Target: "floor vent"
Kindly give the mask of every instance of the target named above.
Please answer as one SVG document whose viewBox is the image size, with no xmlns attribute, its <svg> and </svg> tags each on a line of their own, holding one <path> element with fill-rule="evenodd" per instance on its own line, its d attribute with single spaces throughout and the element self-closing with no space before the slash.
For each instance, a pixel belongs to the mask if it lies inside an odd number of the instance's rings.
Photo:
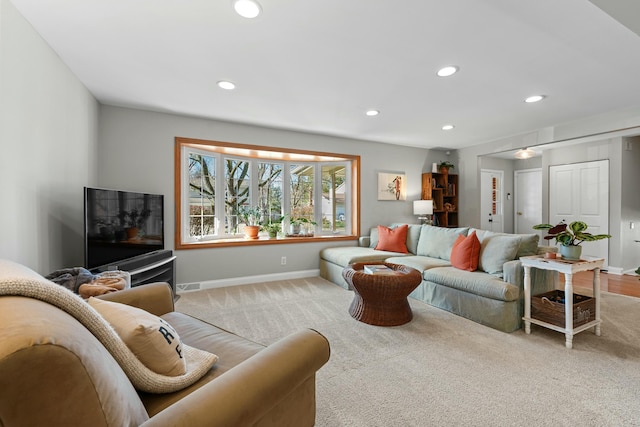
<svg viewBox="0 0 640 427">
<path fill-rule="evenodd" d="M 184 284 L 178 284 L 177 286 L 177 290 L 180 291 L 187 291 L 200 290 L 201 285 L 199 284 L 201 283 L 188 283 Z"/>
</svg>

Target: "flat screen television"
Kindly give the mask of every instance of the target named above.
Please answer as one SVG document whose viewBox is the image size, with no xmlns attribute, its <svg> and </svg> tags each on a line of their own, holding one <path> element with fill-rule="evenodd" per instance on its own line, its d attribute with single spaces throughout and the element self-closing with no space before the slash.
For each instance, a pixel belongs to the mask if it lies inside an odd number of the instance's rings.
<svg viewBox="0 0 640 427">
<path fill-rule="evenodd" d="M 85 268 L 90 269 L 109 264 L 113 264 L 126 259 L 164 249 L 164 196 L 159 194 L 152 194 L 84 187 L 85 264 Z"/>
</svg>

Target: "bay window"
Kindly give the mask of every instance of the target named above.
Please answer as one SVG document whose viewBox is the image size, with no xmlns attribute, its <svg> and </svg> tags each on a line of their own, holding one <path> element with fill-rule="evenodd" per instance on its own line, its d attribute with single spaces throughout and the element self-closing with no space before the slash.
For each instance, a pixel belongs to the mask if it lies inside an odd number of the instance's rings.
<svg viewBox="0 0 640 427">
<path fill-rule="evenodd" d="M 254 244 L 286 243 L 324 239 L 355 239 L 359 234 L 358 190 L 359 186 L 359 156 L 336 154 L 180 138 L 176 138 L 176 249 Z M 243 238 L 241 212 L 249 208 L 255 211 L 261 225 L 283 222 L 283 230 L 277 239 L 268 239 L 265 232 L 258 240 L 248 241 Z M 303 224 L 303 232 L 288 228 L 296 224 Z"/>
</svg>

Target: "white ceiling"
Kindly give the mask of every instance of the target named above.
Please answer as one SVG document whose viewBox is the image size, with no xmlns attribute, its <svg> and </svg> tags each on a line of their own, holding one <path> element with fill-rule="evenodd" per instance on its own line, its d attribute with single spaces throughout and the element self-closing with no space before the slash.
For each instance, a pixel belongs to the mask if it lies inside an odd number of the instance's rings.
<svg viewBox="0 0 640 427">
<path fill-rule="evenodd" d="M 228 0 L 10 0 L 100 102 L 104 104 L 428 148 L 460 148 L 563 123 L 592 115 L 640 106 L 640 36 L 586 0 L 446 0 L 260 0 L 264 14 L 250 21 L 235 14 Z M 634 0 L 593 0 L 597 3 L 626 4 L 617 10 L 620 21 L 638 22 L 640 3 Z M 435 73 L 440 67 L 454 63 L 461 71 L 450 78 L 438 78 Z M 533 94 L 545 94 L 548 98 L 536 104 L 525 104 L 522 99 Z M 237 90 L 225 91 L 215 85 L 220 79 L 236 82 Z M 382 111 L 378 117 L 366 117 L 364 111 L 373 108 Z M 442 124 L 455 124 L 453 131 L 441 131 Z"/>
</svg>

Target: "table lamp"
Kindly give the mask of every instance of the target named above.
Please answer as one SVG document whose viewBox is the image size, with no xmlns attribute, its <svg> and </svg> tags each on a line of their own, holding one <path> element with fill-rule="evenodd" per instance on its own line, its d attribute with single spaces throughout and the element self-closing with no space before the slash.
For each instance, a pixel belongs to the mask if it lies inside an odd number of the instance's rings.
<svg viewBox="0 0 640 427">
<path fill-rule="evenodd" d="M 427 224 L 432 225 L 431 216 L 433 213 L 433 200 L 417 200 L 413 202 L 413 211 L 414 215 L 417 215 L 419 220 L 421 220 L 423 224 Z"/>
</svg>

